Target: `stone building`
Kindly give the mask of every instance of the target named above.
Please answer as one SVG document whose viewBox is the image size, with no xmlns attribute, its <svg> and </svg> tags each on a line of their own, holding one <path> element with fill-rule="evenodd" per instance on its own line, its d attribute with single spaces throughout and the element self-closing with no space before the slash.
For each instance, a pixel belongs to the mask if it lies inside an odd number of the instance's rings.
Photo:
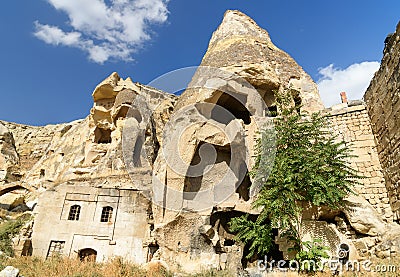
<svg viewBox="0 0 400 277">
<path fill-rule="evenodd" d="M 83 183 L 78 185 L 64 184 L 47 191 L 41 195 L 40 204 L 35 211 L 37 215 L 35 219 L 33 243 L 35 255 L 47 258 L 56 255 L 64 255 L 73 258 L 79 257 L 81 260 L 90 259 L 100 262 L 116 257 L 120 257 L 138 264 L 142 264 L 149 261 L 157 249 L 155 244 L 151 244 L 151 232 L 153 227 L 151 215 L 151 204 L 148 199 L 135 190 L 118 188 L 93 187 Z"/>
</svg>

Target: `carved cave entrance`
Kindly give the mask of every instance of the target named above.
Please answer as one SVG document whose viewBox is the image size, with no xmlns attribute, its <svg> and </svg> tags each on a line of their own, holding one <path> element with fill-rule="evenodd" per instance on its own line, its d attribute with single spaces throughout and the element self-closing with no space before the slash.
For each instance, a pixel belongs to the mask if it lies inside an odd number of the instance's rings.
<svg viewBox="0 0 400 277">
<path fill-rule="evenodd" d="M 221 123 L 227 125 L 234 119 L 242 119 L 245 124 L 250 124 L 251 120 L 251 114 L 245 106 L 247 100 L 247 96 L 234 93 L 225 93 L 221 91 L 216 91 L 214 96 L 205 101 L 216 105 L 212 110 L 211 115 L 211 119 Z"/>
<path fill-rule="evenodd" d="M 147 262 L 150 262 L 153 258 L 155 254 L 158 250 L 159 249 L 159 245 L 155 243 L 153 244 L 148 245 Z"/>
<path fill-rule="evenodd" d="M 252 84 L 257 91 L 263 100 L 268 110 L 267 116 L 273 117 L 277 116 L 277 107 L 276 102 L 275 91 L 278 91 L 279 88 L 277 86 L 270 84 L 262 84 L 256 85 Z"/>
<path fill-rule="evenodd" d="M 217 157 L 214 163 L 206 161 L 202 161 L 202 158 L 200 154 L 200 149 L 206 142 L 201 142 L 198 146 L 190 164 L 192 167 L 203 163 L 201 168 L 199 169 L 204 171 L 202 172 L 193 172 L 197 175 L 201 174 L 201 176 L 193 176 L 192 172 L 188 171 L 185 178 L 183 192 L 184 192 L 183 199 L 186 200 L 194 200 L 197 193 L 201 190 L 205 190 L 210 188 L 218 182 L 222 179 L 215 180 L 213 178 L 211 184 L 210 182 L 211 178 L 207 175 L 205 179 L 204 173 L 210 176 L 221 176 L 219 170 L 222 168 L 226 174 L 226 170 L 230 170 L 231 158 L 231 148 L 229 145 L 224 147 L 216 145 L 211 145 L 215 149 Z M 239 174 L 242 176 L 236 176 L 239 180 L 242 179 L 240 184 L 235 184 L 236 190 L 235 192 L 239 195 L 239 199 L 246 201 L 250 200 L 249 191 L 252 184 L 248 174 L 248 169 L 243 162 L 243 168 L 241 168 Z M 215 165 L 215 168 L 211 169 L 209 172 L 205 173 L 205 171 L 210 165 Z M 222 167 L 221 164 L 226 164 Z"/>
<path fill-rule="evenodd" d="M 215 249 L 217 253 L 226 253 L 230 252 L 229 248 L 238 243 L 234 240 L 235 234 L 230 231 L 229 224 L 232 218 L 240 217 L 246 214 L 246 213 L 238 211 L 229 211 L 227 212 L 216 212 L 211 215 L 210 222 L 214 229 L 218 234 L 219 238 L 219 242 L 216 246 Z M 247 268 L 249 264 L 254 262 L 260 259 L 264 259 L 264 257 L 259 257 L 257 254 L 249 259 L 245 257 L 249 254 L 249 249 L 247 245 L 243 248 L 241 262 L 243 268 Z M 269 260 L 274 260 L 276 261 L 283 260 L 283 252 L 279 250 L 279 244 L 274 244 L 267 256 Z M 257 215 L 252 214 L 248 214 L 248 218 L 253 221 L 257 220 Z M 278 234 L 278 230 L 273 228 L 273 235 L 274 239 Z"/>
<path fill-rule="evenodd" d="M 82 261 L 95 262 L 96 260 L 97 255 L 97 251 L 93 249 L 89 248 L 87 248 L 79 250 L 78 255 L 78 256 L 81 262 Z"/>
<path fill-rule="evenodd" d="M 95 139 L 94 137 L 94 142 L 100 144 L 111 143 L 111 130 L 107 129 L 99 128 L 101 127 L 96 127 L 95 132 L 94 130 Z"/>
</svg>

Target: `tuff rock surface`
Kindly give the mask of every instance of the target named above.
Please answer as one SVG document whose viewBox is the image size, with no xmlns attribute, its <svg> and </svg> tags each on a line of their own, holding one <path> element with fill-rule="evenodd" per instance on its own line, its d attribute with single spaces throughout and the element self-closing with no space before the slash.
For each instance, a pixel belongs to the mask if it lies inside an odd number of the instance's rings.
<svg viewBox="0 0 400 277">
<path fill-rule="evenodd" d="M 15 173 L 13 172 L 16 168 L 19 163 L 19 157 L 15 147 L 14 139 L 12 134 L 0 121 L 0 184 L 7 182 L 11 179 L 15 179 Z"/>
<path fill-rule="evenodd" d="M 249 17 L 238 11 L 227 11 L 221 24 L 213 35 L 201 64 L 185 92 L 178 97 L 121 77 L 114 72 L 93 90 L 93 105 L 87 118 L 63 124 L 35 127 L 0 121 L 0 204 L 12 203 L 17 208 L 23 205 L 35 211 L 35 224 L 28 223 L 14 240 L 17 253 L 29 253 L 29 246 L 46 258 L 54 249 L 69 256 L 83 255 L 80 250 L 95 249 L 104 257 L 126 254 L 138 263 L 159 263 L 173 270 L 178 269 L 189 272 L 210 268 L 238 270 L 256 265 L 245 258 L 247 249 L 235 241 L 229 229 L 229 219 L 245 214 L 256 215 L 259 211 L 252 209 L 251 204 L 259 189 L 248 174 L 254 163 L 255 138 L 261 128 L 273 128 L 273 117 L 280 113 L 276 105 L 275 92 L 290 94 L 292 104 L 301 104 L 304 112 L 315 112 L 324 109 L 316 85 L 303 69 L 286 53 L 273 44 L 267 31 L 263 30 Z M 355 108 L 346 104 L 328 111 L 334 123 L 334 133 L 341 134 L 346 142 L 361 143 L 356 148 L 361 157 L 350 161 L 351 165 L 370 178 L 358 188 L 359 195 L 349 195 L 342 209 L 333 211 L 325 207 L 310 210 L 303 227 L 304 239 L 319 238 L 329 245 L 332 256 L 336 256 L 341 244 L 347 244 L 350 250 L 349 259 L 370 255 L 385 257 L 394 255 L 400 246 L 397 238 L 400 228 L 394 223 L 382 176 L 382 168 L 377 158 L 376 147 L 364 104 L 360 102 Z M 282 257 L 290 258 L 287 241 L 276 235 L 276 248 Z M 111 221 L 99 221 L 104 206 L 114 208 Z M 78 221 L 70 211 L 77 205 L 83 209 Z"/>
</svg>

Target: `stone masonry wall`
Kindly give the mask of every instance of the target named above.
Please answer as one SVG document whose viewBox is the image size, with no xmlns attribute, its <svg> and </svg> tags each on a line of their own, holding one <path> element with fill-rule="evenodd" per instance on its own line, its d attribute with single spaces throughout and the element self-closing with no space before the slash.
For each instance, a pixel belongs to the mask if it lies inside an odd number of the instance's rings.
<svg viewBox="0 0 400 277">
<path fill-rule="evenodd" d="M 375 208 L 384 220 L 392 221 L 393 216 L 388 197 L 382 168 L 378 156 L 377 149 L 371 127 L 371 124 L 364 104 L 358 103 L 360 105 L 350 106 L 346 104 L 341 104 L 335 107 L 329 112 L 333 130 L 338 136 L 346 142 L 351 144 L 355 157 L 351 159 L 351 166 L 360 172 L 359 173 L 367 178 L 360 180 L 362 184 L 355 187 L 355 191 L 367 199 Z"/>
<path fill-rule="evenodd" d="M 377 141 L 378 151 L 379 157 L 382 165 L 391 205 L 394 212 L 396 221 L 400 219 L 400 22 L 396 32 L 388 36 L 385 42 L 384 56 L 381 62 L 381 66 L 375 75 L 364 97 L 372 125 L 372 129 Z"/>
</svg>

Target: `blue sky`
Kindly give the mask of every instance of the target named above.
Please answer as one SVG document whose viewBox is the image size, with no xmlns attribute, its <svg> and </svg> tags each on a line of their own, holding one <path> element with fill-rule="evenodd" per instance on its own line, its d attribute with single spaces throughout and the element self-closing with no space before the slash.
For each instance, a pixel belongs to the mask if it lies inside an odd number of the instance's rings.
<svg viewBox="0 0 400 277">
<path fill-rule="evenodd" d="M 265 0 L 205 0 L 199 1 L 187 0 L 15 0 L 4 2 L 0 14 L 0 32 L 2 39 L 0 46 L 1 77 L 0 119 L 14 122 L 37 125 L 66 122 L 87 116 L 92 105 L 91 93 L 96 85 L 115 70 L 123 77 L 130 77 L 134 80 L 145 84 L 169 71 L 199 64 L 205 52 L 212 33 L 219 25 L 226 9 L 238 9 L 252 17 L 260 26 L 268 30 L 274 43 L 289 54 L 319 83 L 325 102 L 329 104 L 339 101 L 339 90 L 347 90 L 351 98 L 359 98 L 381 59 L 385 36 L 394 30 L 400 18 L 400 0 L 334 1 L 309 0 L 305 1 Z"/>
</svg>

